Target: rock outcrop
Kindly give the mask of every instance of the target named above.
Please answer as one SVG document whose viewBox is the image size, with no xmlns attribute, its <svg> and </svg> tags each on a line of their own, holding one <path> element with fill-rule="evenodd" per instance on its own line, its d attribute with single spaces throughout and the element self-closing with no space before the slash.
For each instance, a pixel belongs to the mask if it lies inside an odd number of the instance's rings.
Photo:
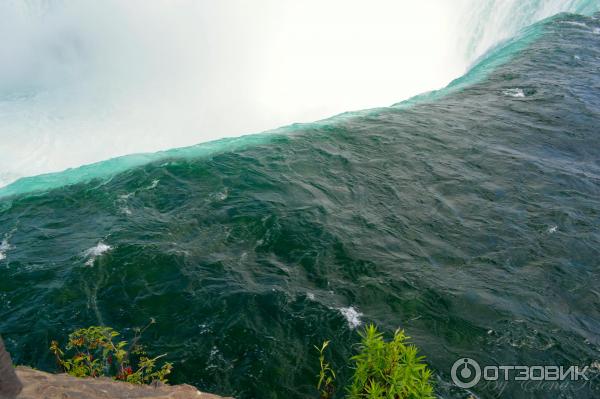
<svg viewBox="0 0 600 399">
<path fill-rule="evenodd" d="M 21 391 L 21 384 L 16 376 L 9 353 L 5 350 L 4 344 L 0 336 L 0 399 L 6 397 L 8 398 L 13 397 Z"/>
<path fill-rule="evenodd" d="M 120 382 L 107 378 L 77 378 L 64 374 L 51 374 L 26 367 L 20 366 L 15 370 L 24 388 L 17 399 L 230 399 L 202 392 L 189 385 L 162 385 L 156 386 L 138 385 Z"/>
</svg>

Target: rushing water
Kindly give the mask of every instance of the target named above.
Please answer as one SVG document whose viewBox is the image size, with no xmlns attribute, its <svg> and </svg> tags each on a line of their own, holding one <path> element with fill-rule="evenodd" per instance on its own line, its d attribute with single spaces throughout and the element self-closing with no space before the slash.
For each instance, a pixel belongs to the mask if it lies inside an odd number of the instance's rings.
<svg viewBox="0 0 600 399">
<path fill-rule="evenodd" d="M 295 125 L 264 135 L 213 143 L 122 162 L 117 169 L 101 164 L 61 174 L 22 180 L 0 192 L 0 327 L 17 363 L 53 370 L 48 342 L 84 325 L 106 324 L 126 332 L 154 317 L 158 323 L 144 337 L 152 353 L 166 353 L 175 366 L 172 382 L 186 382 L 213 392 L 244 398 L 313 398 L 317 361 L 313 345 L 332 338 L 332 359 L 343 381 L 350 373 L 344 366 L 361 323 L 375 322 L 388 332 L 402 326 L 420 348 L 438 377 L 438 394 L 448 398 L 466 398 L 470 393 L 451 386 L 450 369 L 456 359 L 467 356 L 486 364 L 591 364 L 600 358 L 600 155 L 600 19 L 592 16 L 561 14 L 529 28 L 524 34 L 488 55 L 471 73 L 446 89 L 397 106 L 344 115 L 316 123 Z M 558 392 L 524 392 L 518 384 L 510 384 L 501 392 L 492 386 L 476 386 L 472 391 L 480 397 L 598 397 L 598 389 L 572 382 Z M 112 173 L 93 172 L 106 166 Z"/>
<path fill-rule="evenodd" d="M 313 121 L 343 112 L 392 104 L 423 92 L 438 89 L 465 73 L 475 60 L 499 42 L 514 36 L 521 28 L 562 11 L 590 14 L 598 5 L 596 0 L 423 0 L 419 1 L 371 0 L 368 4 L 358 0 L 263 0 L 256 5 L 245 0 L 179 0 L 176 7 L 166 0 L 76 0 L 1 0 L 0 5 L 0 36 L 10 39 L 0 41 L 0 188 L 19 179 L 102 161 L 119 156 L 170 149 L 222 138 L 258 132 L 292 123 Z"/>
</svg>

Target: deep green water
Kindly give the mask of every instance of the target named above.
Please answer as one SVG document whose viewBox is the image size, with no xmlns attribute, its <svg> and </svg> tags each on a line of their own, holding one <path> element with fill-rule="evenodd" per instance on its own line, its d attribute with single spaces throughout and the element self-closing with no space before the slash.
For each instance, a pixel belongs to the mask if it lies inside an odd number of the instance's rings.
<svg viewBox="0 0 600 399">
<path fill-rule="evenodd" d="M 56 368 L 47 348 L 51 339 L 63 337 L 75 328 L 102 323 L 126 332 L 154 317 L 158 323 L 146 333 L 145 342 L 153 354 L 167 353 L 176 366 L 172 381 L 191 383 L 205 390 L 242 398 L 316 398 L 314 387 L 317 359 L 312 345 L 332 339 L 332 359 L 343 381 L 350 373 L 344 366 L 358 335 L 351 321 L 375 322 L 388 332 L 402 326 L 420 348 L 438 377 L 438 394 L 448 398 L 466 398 L 470 393 L 451 387 L 450 368 L 456 359 L 469 356 L 484 364 L 514 364 L 589 365 L 600 357 L 600 19 L 563 14 L 532 29 L 529 34 L 480 64 L 484 72 L 452 89 L 412 103 L 348 115 L 312 124 L 296 125 L 273 133 L 163 154 L 145 165 L 127 164 L 119 173 L 61 187 L 77 171 L 25 181 L 3 190 L 0 210 L 0 329 L 16 362 L 50 370 Z M 574 382 L 557 391 L 528 392 L 513 382 L 502 391 L 492 386 L 476 386 L 472 392 L 483 398 L 600 397 L 600 382 L 584 385 Z M 31 193 L 37 186 L 54 189 Z M 359 320 L 345 318 L 354 311 Z M 18 192 L 26 184 L 30 192 Z"/>
</svg>

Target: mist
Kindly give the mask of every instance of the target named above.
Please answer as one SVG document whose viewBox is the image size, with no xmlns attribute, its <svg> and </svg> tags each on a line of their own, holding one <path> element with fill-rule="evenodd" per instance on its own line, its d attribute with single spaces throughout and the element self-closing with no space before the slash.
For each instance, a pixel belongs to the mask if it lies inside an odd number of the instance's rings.
<svg viewBox="0 0 600 399">
<path fill-rule="evenodd" d="M 6 0 L 0 4 L 0 90 L 0 187 L 22 177 L 57 171 L 126 154 L 157 151 L 227 137 L 259 132 L 292 123 L 313 121 L 347 111 L 389 105 L 426 91 L 440 88 L 463 74 L 474 59 L 505 35 L 515 31 L 520 24 L 507 24 L 512 14 L 496 2 L 430 0 L 415 2 L 384 0 L 366 1 L 350 0 L 267 0 L 255 1 L 233 0 L 102 0 Z M 482 13 L 494 18 L 493 30 L 486 28 Z M 568 2 L 550 1 L 559 11 Z M 520 2 L 509 2 L 511 7 L 522 7 Z"/>
</svg>

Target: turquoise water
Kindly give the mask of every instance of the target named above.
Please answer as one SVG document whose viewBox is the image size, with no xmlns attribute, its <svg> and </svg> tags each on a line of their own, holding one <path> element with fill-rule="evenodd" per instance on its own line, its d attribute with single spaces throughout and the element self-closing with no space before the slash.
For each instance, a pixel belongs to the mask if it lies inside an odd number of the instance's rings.
<svg viewBox="0 0 600 399">
<path fill-rule="evenodd" d="M 484 364 L 589 364 L 598 360 L 600 321 L 598 260 L 600 256 L 600 123 L 600 21 L 593 17 L 565 13 L 530 28 L 521 37 L 492 52 L 465 77 L 444 90 L 402 105 L 350 114 L 311 124 L 296 125 L 268 134 L 228 140 L 158 154 L 127 157 L 62 173 L 23 180 L 0 190 L 0 329 L 17 363 L 55 370 L 47 345 L 76 328 L 94 324 L 109 325 L 128 334 L 152 317 L 158 322 L 144 337 L 151 353 L 166 353 L 176 366 L 172 381 L 191 383 L 205 390 L 242 398 L 313 397 L 317 360 L 313 345 L 332 338 L 332 361 L 343 381 L 351 372 L 344 366 L 361 323 L 375 322 L 388 332 L 402 326 L 420 348 L 438 377 L 439 396 L 465 399 L 470 393 L 452 386 L 449 369 L 457 358 L 469 356 Z M 572 383 L 557 392 L 527 392 L 515 383 L 506 387 L 476 386 L 472 393 L 485 398 L 597 397 L 597 386 Z"/>
</svg>

